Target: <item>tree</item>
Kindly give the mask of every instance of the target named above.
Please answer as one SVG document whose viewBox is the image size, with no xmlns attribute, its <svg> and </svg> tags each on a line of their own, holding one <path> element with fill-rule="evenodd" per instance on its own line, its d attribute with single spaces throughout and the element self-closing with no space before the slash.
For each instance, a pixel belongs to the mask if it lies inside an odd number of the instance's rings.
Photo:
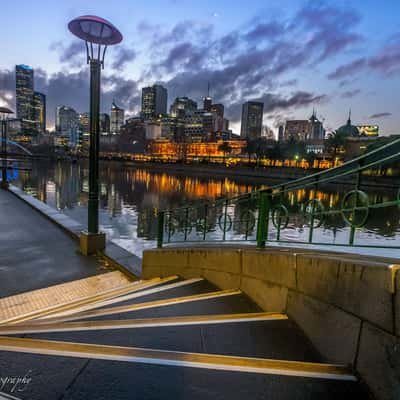
<svg viewBox="0 0 400 400">
<path fill-rule="evenodd" d="M 314 152 L 310 152 L 305 155 L 305 158 L 308 163 L 310 168 L 314 168 L 313 167 L 314 162 L 317 157 L 317 154 Z"/>
<path fill-rule="evenodd" d="M 306 156 L 307 152 L 306 151 L 306 147 L 304 142 L 298 141 L 293 137 L 290 137 L 290 138 L 286 143 L 283 150 L 283 154 L 286 159 L 292 159 L 296 158 L 298 159 L 302 159 Z"/>
<path fill-rule="evenodd" d="M 257 149 L 257 145 L 256 140 L 247 139 L 247 141 L 246 145 L 243 150 L 244 153 L 247 153 L 248 157 L 248 162 L 250 165 L 252 155 L 256 153 Z"/>
<path fill-rule="evenodd" d="M 218 150 L 221 152 L 223 152 L 223 161 L 224 165 L 225 163 L 226 154 L 230 154 L 232 152 L 232 148 L 229 144 L 229 143 L 225 141 L 218 146 Z"/>
<path fill-rule="evenodd" d="M 336 157 L 340 148 L 344 147 L 346 143 L 347 136 L 345 133 L 338 130 L 331 133 L 326 141 L 326 146 L 329 152 L 333 154 L 334 157 Z"/>
</svg>

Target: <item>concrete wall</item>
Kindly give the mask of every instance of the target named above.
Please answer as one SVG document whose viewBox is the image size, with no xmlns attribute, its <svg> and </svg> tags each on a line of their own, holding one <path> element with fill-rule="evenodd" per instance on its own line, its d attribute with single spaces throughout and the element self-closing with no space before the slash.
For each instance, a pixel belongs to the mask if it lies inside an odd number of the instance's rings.
<svg viewBox="0 0 400 400">
<path fill-rule="evenodd" d="M 173 248 L 145 251 L 143 259 L 143 278 L 176 274 L 186 278 L 202 276 L 222 289 L 239 288 L 250 297 L 266 311 L 285 312 L 301 327 L 326 361 L 352 364 L 358 373 L 379 399 L 400 399 L 400 274 L 397 267 L 390 262 L 351 255 L 339 255 L 316 252 L 295 252 L 289 249 L 269 250 L 205 247 L 201 248 Z"/>
</svg>

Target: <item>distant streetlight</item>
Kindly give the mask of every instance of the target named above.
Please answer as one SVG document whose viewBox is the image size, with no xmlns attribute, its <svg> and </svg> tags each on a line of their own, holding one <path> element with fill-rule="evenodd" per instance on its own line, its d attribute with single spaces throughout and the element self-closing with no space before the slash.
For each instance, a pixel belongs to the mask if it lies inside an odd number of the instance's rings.
<svg viewBox="0 0 400 400">
<path fill-rule="evenodd" d="M 98 176 L 99 150 L 99 131 L 100 95 L 100 74 L 101 68 L 104 68 L 104 57 L 108 46 L 117 44 L 122 41 L 122 33 L 109 22 L 97 16 L 81 16 L 71 21 L 68 25 L 69 30 L 76 36 L 85 41 L 87 58 L 87 62 L 90 66 L 90 135 L 89 158 L 89 189 L 88 212 L 88 232 L 81 232 L 80 241 L 81 252 L 86 255 L 94 253 L 105 248 L 105 235 L 99 232 L 98 212 L 99 194 Z"/>
<path fill-rule="evenodd" d="M 9 185 L 7 178 L 7 133 L 8 125 L 7 120 L 9 114 L 13 114 L 13 111 L 8 108 L 4 107 L 0 107 L 1 123 L 1 137 L 2 145 L 1 143 L 2 161 L 2 174 L 1 189 L 8 189 Z"/>
</svg>

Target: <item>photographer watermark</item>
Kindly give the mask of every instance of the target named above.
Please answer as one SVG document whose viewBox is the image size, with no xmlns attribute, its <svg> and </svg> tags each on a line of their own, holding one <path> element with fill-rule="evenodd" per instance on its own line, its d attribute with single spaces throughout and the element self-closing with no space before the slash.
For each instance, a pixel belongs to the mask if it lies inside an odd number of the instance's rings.
<svg viewBox="0 0 400 400">
<path fill-rule="evenodd" d="M 30 370 L 23 376 L 0 376 L 0 392 L 5 392 L 12 393 L 23 392 L 30 383 L 31 383 L 32 379 L 30 376 L 31 370 Z"/>
</svg>

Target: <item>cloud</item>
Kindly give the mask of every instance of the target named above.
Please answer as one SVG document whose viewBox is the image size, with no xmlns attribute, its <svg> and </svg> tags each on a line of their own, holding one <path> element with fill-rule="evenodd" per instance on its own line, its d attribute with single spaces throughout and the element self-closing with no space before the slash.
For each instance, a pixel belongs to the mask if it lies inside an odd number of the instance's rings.
<svg viewBox="0 0 400 400">
<path fill-rule="evenodd" d="M 361 91 L 360 89 L 356 89 L 354 90 L 346 91 L 343 93 L 342 93 L 341 97 L 346 98 L 351 98 L 361 93 Z"/>
<path fill-rule="evenodd" d="M 78 112 L 89 112 L 89 82 L 88 69 L 85 68 L 77 72 L 60 72 L 53 74 L 48 74 L 43 70 L 39 69 L 35 69 L 34 73 L 35 85 L 35 90 L 45 93 L 47 97 L 47 120 L 50 126 L 54 125 L 56 107 L 62 105 L 67 105 L 72 107 Z M 140 97 L 140 93 L 136 81 L 125 79 L 119 75 L 103 76 L 102 94 L 101 97 L 101 106 L 102 112 L 110 113 L 111 102 L 115 98 L 122 107 L 133 112 L 138 111 Z M 0 70 L 0 102 L 12 108 L 15 108 L 15 71 L 4 70 Z"/>
<path fill-rule="evenodd" d="M 68 65 L 72 67 L 79 67 L 86 64 L 86 49 L 83 41 L 79 40 L 74 40 L 67 45 L 60 41 L 54 42 L 49 46 L 50 50 L 58 53 L 60 62 Z"/>
<path fill-rule="evenodd" d="M 283 34 L 284 32 L 284 27 L 275 21 L 265 23 L 260 23 L 251 30 L 244 35 L 245 39 L 251 42 L 259 42 L 268 39 L 272 39 Z"/>
<path fill-rule="evenodd" d="M 387 45 L 377 51 L 377 53 L 369 57 L 365 57 L 359 58 L 341 66 L 327 76 L 331 80 L 346 78 L 355 74 L 366 70 L 379 73 L 385 77 L 389 77 L 400 72 L 400 36 L 397 35 L 390 39 Z"/>
<path fill-rule="evenodd" d="M 392 113 L 388 112 L 383 112 L 381 113 L 377 113 L 370 116 L 369 119 L 378 119 L 388 117 L 392 115 Z"/>
<path fill-rule="evenodd" d="M 117 70 L 119 71 L 123 70 L 127 63 L 134 61 L 137 55 L 136 51 L 122 46 L 120 46 L 117 51 L 112 64 L 112 68 Z"/>
<path fill-rule="evenodd" d="M 326 93 L 318 93 L 311 89 L 301 87 L 301 80 L 292 79 L 306 72 L 315 71 L 323 62 L 336 59 L 340 54 L 349 50 L 359 43 L 361 37 L 357 32 L 361 16 L 351 8 L 327 4 L 321 1 L 312 0 L 291 15 L 273 19 L 260 16 L 218 37 L 212 24 L 218 22 L 210 16 L 211 23 L 188 20 L 184 20 L 168 28 L 144 20 L 138 24 L 137 31 L 141 40 L 139 52 L 119 45 L 109 56 L 109 61 L 114 73 L 106 69 L 103 78 L 102 108 L 106 111 L 113 98 L 131 112 L 137 112 L 140 104 L 140 91 L 138 87 L 157 82 L 167 86 L 170 102 L 177 96 L 188 96 L 198 101 L 206 94 L 208 81 L 211 85 L 211 93 L 214 100 L 225 104 L 227 116 L 234 121 L 240 120 L 242 103 L 247 100 L 258 99 L 265 102 L 265 111 L 271 118 L 294 114 L 297 109 L 310 106 L 316 103 L 330 100 Z M 77 40 L 66 44 L 55 41 L 50 49 L 57 52 L 64 68 L 62 73 L 48 75 L 44 73 L 37 75 L 38 85 L 48 96 L 48 113 L 53 115 L 55 106 L 64 104 L 72 106 L 80 111 L 88 111 L 88 72 L 85 63 L 84 45 Z M 131 62 L 141 63 L 140 77 L 135 81 L 125 77 L 124 72 Z M 385 68 L 391 71 L 393 60 L 377 58 L 373 61 L 376 68 Z M 339 67 L 336 73 L 342 81 L 352 70 Z M 77 68 L 72 73 L 68 67 Z"/>
</svg>

